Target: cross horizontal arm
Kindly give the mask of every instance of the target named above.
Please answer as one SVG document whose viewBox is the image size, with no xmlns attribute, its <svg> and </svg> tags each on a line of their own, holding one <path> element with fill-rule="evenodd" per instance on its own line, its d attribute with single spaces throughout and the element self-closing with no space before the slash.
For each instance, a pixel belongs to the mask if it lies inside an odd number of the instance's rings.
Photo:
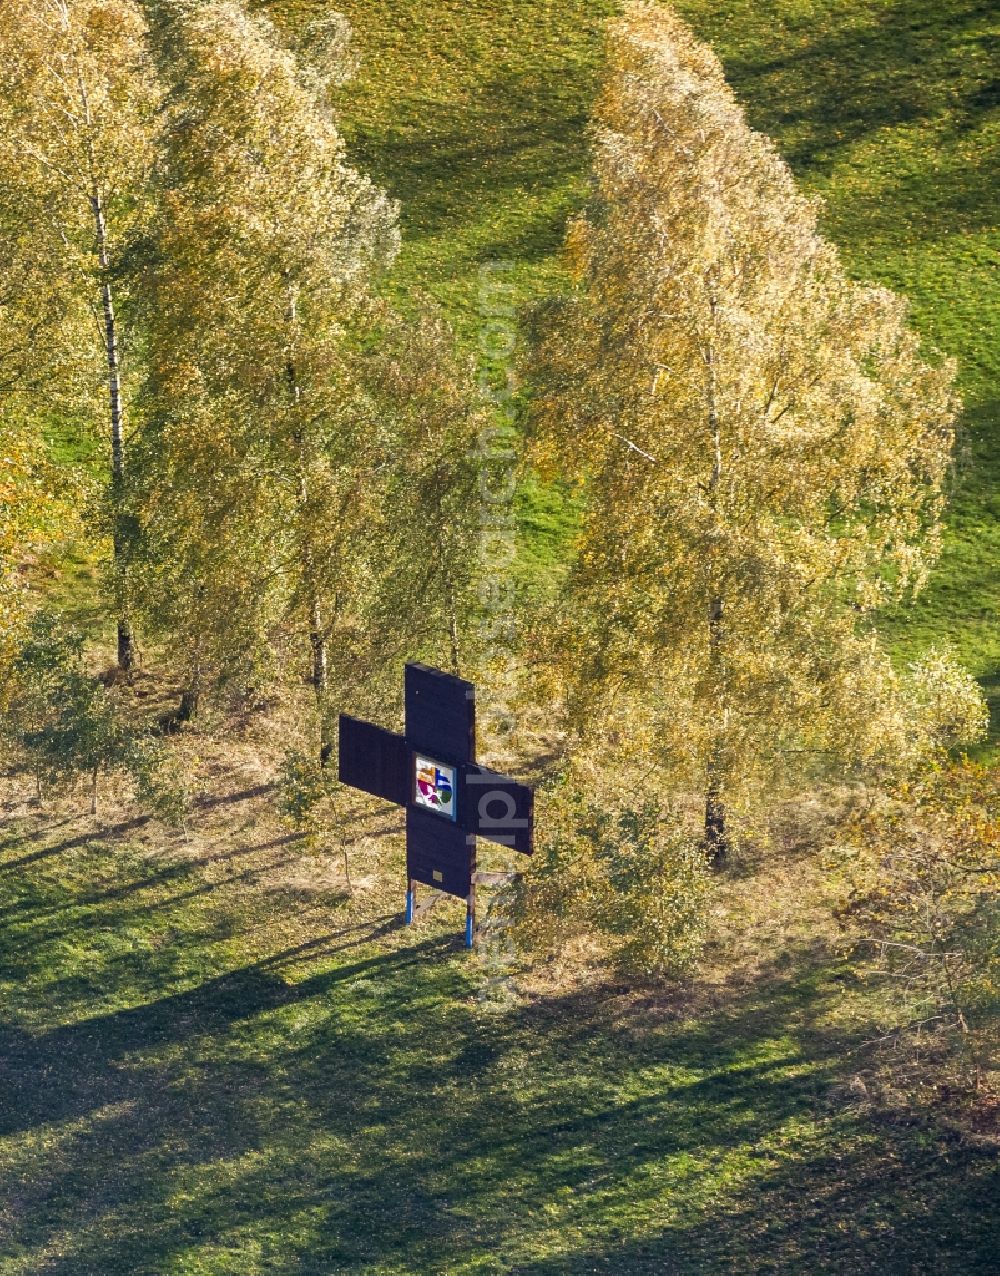
<svg viewBox="0 0 1000 1276">
<path fill-rule="evenodd" d="M 514 780 L 510 777 L 472 763 L 463 769 L 463 783 L 462 820 L 467 832 L 508 847 L 523 854 L 533 854 L 533 838 L 534 794 L 531 788 Z"/>
<path fill-rule="evenodd" d="M 411 784 L 409 750 L 404 737 L 367 722 L 342 714 L 339 723 L 339 778 L 342 783 L 402 806 L 409 801 Z"/>
</svg>

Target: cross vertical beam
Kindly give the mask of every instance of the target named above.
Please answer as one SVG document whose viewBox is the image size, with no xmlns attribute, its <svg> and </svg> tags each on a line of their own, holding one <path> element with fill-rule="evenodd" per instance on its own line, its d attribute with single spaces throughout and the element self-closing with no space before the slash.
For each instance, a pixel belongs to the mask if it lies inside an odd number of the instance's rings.
<svg viewBox="0 0 1000 1276">
<path fill-rule="evenodd" d="M 405 734 L 400 735 L 343 714 L 340 720 L 339 777 L 342 783 L 405 807 L 407 851 L 406 923 L 412 924 L 418 914 L 414 898 L 418 882 L 466 901 L 466 947 L 474 947 L 476 923 L 476 860 L 478 839 L 486 839 L 530 855 L 533 849 L 533 791 L 511 778 L 478 765 L 475 760 L 475 687 L 465 680 L 421 664 L 411 663 L 405 667 Z"/>
</svg>

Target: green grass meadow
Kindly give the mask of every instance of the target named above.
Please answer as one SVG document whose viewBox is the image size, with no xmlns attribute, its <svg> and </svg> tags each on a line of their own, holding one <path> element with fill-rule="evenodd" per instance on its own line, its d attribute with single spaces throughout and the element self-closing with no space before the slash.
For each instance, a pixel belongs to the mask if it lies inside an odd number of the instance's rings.
<svg viewBox="0 0 1000 1276">
<path fill-rule="evenodd" d="M 0 812 L 0 1276 L 167 1276 L 556 1274 L 990 1276 L 998 1270 L 1000 1181 L 994 1129 L 959 1128 L 933 1108 L 875 1104 L 858 1078 L 874 1031 L 853 974 L 836 957 L 813 869 L 791 862 L 785 921 L 755 932 L 758 956 L 732 961 L 733 976 L 701 980 L 688 996 L 612 985 L 589 989 L 534 986 L 503 1000 L 484 965 L 461 950 L 464 908 L 450 901 L 413 931 L 400 925 L 404 871 L 399 822 L 376 811 L 358 835 L 358 889 L 349 896 L 333 868 L 279 828 L 259 774 L 213 753 L 214 787 L 193 815 L 190 842 L 121 809 L 95 822 L 67 804 L 37 809 L 17 790 Z M 965 405 L 945 554 L 925 596 L 884 626 L 902 660 L 932 642 L 952 642 L 1000 707 L 1000 457 L 996 384 L 1000 370 L 1000 288 L 994 190 L 1000 144 L 995 5 L 984 0 L 686 0 L 679 7 L 719 52 L 754 125 L 774 136 L 805 187 L 827 199 L 826 225 L 854 273 L 906 292 L 926 339 L 959 360 Z M 437 297 L 468 341 L 476 339 L 478 271 L 484 260 L 510 261 L 522 303 L 564 284 L 558 253 L 566 218 L 586 197 L 586 120 L 599 73 L 601 25 L 616 5 L 594 0 L 344 0 L 364 62 L 343 103 L 352 154 L 402 201 L 405 243 L 394 288 L 402 299 L 415 286 Z M 521 495 L 527 562 L 541 576 L 556 569 L 573 517 L 557 490 L 532 482 Z M 290 25 L 326 10 L 311 0 L 277 0 L 268 8 Z M 720 910 L 742 890 L 769 897 L 768 881 L 725 885 Z"/>
<path fill-rule="evenodd" d="M 998 1171 L 994 1151 L 927 1119 L 875 1114 L 851 1092 L 852 1054 L 870 1029 L 850 1019 L 850 977 L 803 934 L 778 947 L 746 985 L 716 988 L 695 1005 L 618 986 L 500 1000 L 487 970 L 460 949 L 463 909 L 453 901 L 411 932 L 402 927 L 397 898 L 368 897 L 350 904 L 334 886 L 307 888 L 296 875 L 302 856 L 288 836 L 270 836 L 255 800 L 229 793 L 223 840 L 151 853 L 148 826 L 128 820 L 95 836 L 89 820 L 24 819 L 0 846 L 0 998 L 0 1270 L 7 1276 L 255 1276 L 259 1273 L 531 1273 L 852 1273 L 994 1273 Z"/>
</svg>

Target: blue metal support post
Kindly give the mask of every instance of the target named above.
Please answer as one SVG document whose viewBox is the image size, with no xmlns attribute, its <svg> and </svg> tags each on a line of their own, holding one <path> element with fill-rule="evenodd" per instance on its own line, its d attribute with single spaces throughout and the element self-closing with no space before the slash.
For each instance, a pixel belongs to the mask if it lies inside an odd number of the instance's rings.
<svg viewBox="0 0 1000 1276">
<path fill-rule="evenodd" d="M 470 890 L 467 900 L 467 910 L 465 944 L 466 948 L 470 950 L 474 948 L 475 935 L 475 911 L 476 901 L 475 886 L 473 885 Z"/>
</svg>

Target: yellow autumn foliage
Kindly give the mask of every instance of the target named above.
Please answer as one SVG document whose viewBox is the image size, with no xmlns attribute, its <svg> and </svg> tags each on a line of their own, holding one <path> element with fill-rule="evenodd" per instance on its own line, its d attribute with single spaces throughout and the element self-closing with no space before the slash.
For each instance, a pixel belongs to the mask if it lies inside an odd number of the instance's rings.
<svg viewBox="0 0 1000 1276">
<path fill-rule="evenodd" d="M 707 822 L 720 830 L 725 811 L 753 809 L 759 793 L 824 768 L 892 763 L 914 752 L 911 703 L 871 625 L 876 608 L 918 590 L 937 554 L 957 403 L 952 363 L 922 352 L 901 297 L 851 280 L 818 228 L 819 204 L 798 192 L 792 174 L 769 140 L 749 127 L 715 56 L 669 8 L 633 2 L 609 30 L 609 69 L 593 122 L 593 200 L 567 236 L 575 291 L 539 313 L 532 452 L 538 464 L 579 484 L 585 511 L 575 564 L 563 597 L 553 659 L 565 690 L 569 724 L 585 751 L 611 751 L 679 787 L 708 794 Z"/>
</svg>

